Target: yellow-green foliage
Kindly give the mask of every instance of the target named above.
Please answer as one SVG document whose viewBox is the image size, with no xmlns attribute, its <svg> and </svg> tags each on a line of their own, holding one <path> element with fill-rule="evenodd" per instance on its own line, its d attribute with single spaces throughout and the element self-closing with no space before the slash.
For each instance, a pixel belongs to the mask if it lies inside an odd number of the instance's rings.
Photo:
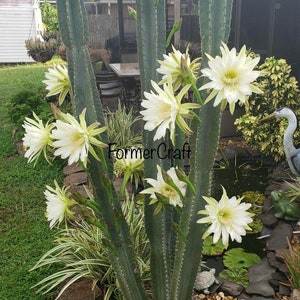
<svg viewBox="0 0 300 300">
<path fill-rule="evenodd" d="M 237 129 L 241 131 L 244 139 L 256 149 L 261 151 L 265 155 L 270 156 L 276 161 L 280 161 L 284 156 L 283 145 L 282 138 L 287 125 L 287 120 L 283 119 L 273 119 L 263 122 L 258 122 L 261 118 L 281 107 L 288 107 L 293 110 L 298 117 L 300 116 L 300 105 L 299 107 L 300 94 L 297 80 L 290 75 L 291 71 L 291 66 L 287 64 L 286 60 L 273 57 L 268 57 L 265 61 L 259 68 L 262 72 L 262 76 L 258 78 L 259 87 L 263 90 L 263 94 L 253 94 L 249 100 L 249 106 L 245 115 L 236 120 Z M 294 139 L 296 144 L 300 142 L 300 132 L 295 132 Z"/>
</svg>

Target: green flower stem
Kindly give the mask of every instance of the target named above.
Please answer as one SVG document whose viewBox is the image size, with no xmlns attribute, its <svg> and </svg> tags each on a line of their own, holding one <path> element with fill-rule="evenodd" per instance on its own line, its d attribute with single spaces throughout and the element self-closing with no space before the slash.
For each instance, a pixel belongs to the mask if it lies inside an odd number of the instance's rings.
<svg viewBox="0 0 300 300">
<path fill-rule="evenodd" d="M 124 193 L 126 189 L 126 186 L 130 178 L 131 174 L 130 172 L 125 172 L 124 176 L 120 190 L 119 195 L 119 200 L 121 201 L 123 199 Z"/>
<path fill-rule="evenodd" d="M 201 105 L 203 104 L 203 99 L 202 101 L 201 96 L 197 86 L 195 82 L 193 81 L 192 85 L 191 86 L 193 92 L 196 99 L 197 103 Z"/>
<path fill-rule="evenodd" d="M 96 202 L 90 200 L 90 202 L 89 200 L 86 204 L 86 208 L 87 207 L 93 210 L 96 215 L 99 216 L 100 216 L 100 213 L 99 208 L 97 204 L 98 203 L 94 203 Z"/>
<path fill-rule="evenodd" d="M 80 206 L 87 207 L 93 210 L 96 215 L 100 216 L 100 213 L 99 208 L 96 202 L 92 200 L 89 200 L 85 197 L 79 193 L 77 192 L 72 192 L 72 195 L 74 199 Z"/>
<path fill-rule="evenodd" d="M 173 37 L 177 31 L 179 31 L 181 27 L 182 23 L 182 19 L 179 19 L 179 20 L 175 22 L 169 34 L 168 35 L 165 46 L 166 50 L 169 47 Z"/>
<path fill-rule="evenodd" d="M 199 125 L 201 124 L 201 120 L 200 119 L 199 114 L 197 114 L 193 111 L 191 110 L 190 112 L 193 116 L 196 121 L 197 121 Z"/>
<path fill-rule="evenodd" d="M 84 216 L 84 220 L 88 222 L 90 224 L 95 226 L 99 228 L 105 237 L 108 237 L 109 235 L 107 230 L 99 220 L 95 217 L 90 214 L 90 212 L 87 212 L 86 209 L 82 209 L 82 212 Z"/>
</svg>

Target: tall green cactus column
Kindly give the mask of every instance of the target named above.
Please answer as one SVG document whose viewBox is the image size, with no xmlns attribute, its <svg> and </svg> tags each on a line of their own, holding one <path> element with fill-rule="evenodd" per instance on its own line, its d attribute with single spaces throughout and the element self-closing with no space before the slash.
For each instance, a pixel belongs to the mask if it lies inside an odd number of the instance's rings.
<svg viewBox="0 0 300 300">
<path fill-rule="evenodd" d="M 166 3 L 165 0 L 136 0 L 137 10 L 137 34 L 139 61 L 141 76 L 142 91 L 149 91 L 153 89 L 151 83 L 151 79 L 159 83 L 160 77 L 156 70 L 158 66 L 158 59 L 162 59 L 165 52 L 166 35 L 165 8 Z M 155 209 L 154 205 L 149 205 L 149 197 L 145 201 L 145 223 L 151 249 L 151 279 L 153 298 L 159 300 L 166 300 L 170 299 L 170 283 L 172 264 L 170 253 L 174 251 L 175 244 L 170 237 L 172 236 L 172 231 L 171 227 L 173 208 L 166 208 L 155 215 L 153 214 Z M 145 160 L 145 178 L 156 178 L 157 174 L 156 164 L 167 170 L 171 167 L 170 159 L 160 160 L 157 157 L 150 160 Z M 156 148 L 161 141 L 153 141 L 154 132 L 144 131 L 144 145 L 148 148 Z"/>
<path fill-rule="evenodd" d="M 109 158 L 107 150 L 104 150 L 104 162 L 99 162 L 91 156 L 89 158 L 88 170 L 94 189 L 94 196 L 100 209 L 100 216 L 106 224 L 107 230 L 107 234 L 103 242 L 107 246 L 112 266 L 117 276 L 121 290 L 125 298 L 139 300 L 146 299 L 146 295 L 139 276 L 135 271 L 138 270 L 134 255 L 133 246 L 131 241 L 127 224 L 121 209 L 121 204 L 114 190 L 111 179 L 113 171 L 112 162 Z M 98 121 L 104 125 L 104 117 L 98 91 L 96 85 L 94 72 L 91 64 L 87 46 L 88 39 L 87 16 L 83 0 L 58 0 L 57 3 L 59 24 L 62 38 L 67 50 L 68 68 L 74 97 L 73 102 L 74 113 L 78 117 L 82 110 L 86 108 L 86 120 L 88 125 Z M 105 143 L 108 139 L 104 133 L 101 138 Z"/>
<path fill-rule="evenodd" d="M 180 228 L 185 235 L 185 239 L 178 239 L 171 289 L 171 299 L 175 300 L 190 299 L 192 293 L 194 282 L 201 258 L 203 244 L 202 239 L 202 235 L 205 229 L 203 225 L 196 223 L 199 218 L 198 211 L 204 209 L 205 202 L 202 197 L 210 194 L 211 178 L 211 174 L 219 140 L 221 114 L 220 107 L 215 107 L 210 103 L 204 105 L 199 114 L 200 123 L 194 120 L 192 126 L 193 134 L 191 140 L 191 169 L 189 177 L 196 188 L 195 196 L 188 192 L 185 206 L 182 213 Z M 199 16 L 201 37 L 202 61 L 202 68 L 206 66 L 207 60 L 205 52 L 213 56 L 218 54 L 220 50 L 221 41 L 226 43 L 229 35 L 230 22 L 231 18 L 232 0 L 199 0 Z M 202 95 L 202 99 L 206 99 L 207 95 Z"/>
</svg>

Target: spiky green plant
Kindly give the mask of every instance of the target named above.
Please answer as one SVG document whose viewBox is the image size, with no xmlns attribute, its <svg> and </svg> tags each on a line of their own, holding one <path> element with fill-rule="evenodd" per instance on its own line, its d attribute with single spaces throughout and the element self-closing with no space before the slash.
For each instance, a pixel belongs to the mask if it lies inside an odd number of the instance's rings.
<svg viewBox="0 0 300 300">
<path fill-rule="evenodd" d="M 110 143 L 115 143 L 114 147 L 117 149 L 122 149 L 134 146 L 142 145 L 142 136 L 141 132 L 134 132 L 134 126 L 137 122 L 141 121 L 141 116 L 133 116 L 133 109 L 131 109 L 127 112 L 125 107 L 122 107 L 120 103 L 118 103 L 117 111 L 113 112 L 108 109 L 105 115 L 106 124 L 108 127 L 108 139 Z"/>
<path fill-rule="evenodd" d="M 182 173 L 177 173 L 189 186 L 184 199 L 185 203 L 180 212 L 170 205 L 156 213 L 154 205 L 149 205 L 150 199 L 145 196 L 145 226 L 151 249 L 151 285 L 153 298 L 159 300 L 179 300 L 191 298 L 195 279 L 201 259 L 202 245 L 201 237 L 206 228 L 196 223 L 198 219 L 198 211 L 204 209 L 205 203 L 201 196 L 210 194 L 211 175 L 219 139 L 221 112 L 220 106 L 214 107 L 210 101 L 196 112 L 191 124 L 193 134 L 190 139 L 190 145 L 193 150 L 190 159 L 191 168 L 189 178 Z M 93 194 L 99 209 L 99 217 L 105 228 L 105 246 L 108 250 L 110 262 L 116 274 L 120 289 L 125 299 L 136 300 L 148 299 L 141 279 L 142 277 L 139 261 L 134 249 L 134 242 L 130 235 L 130 229 L 121 208 L 120 200 L 112 184 L 112 161 L 108 159 L 108 150 L 103 150 L 101 163 L 90 156 L 87 170 L 93 187 Z M 86 108 L 86 121 L 89 125 L 97 121 L 104 124 L 104 116 L 87 47 L 88 40 L 87 19 L 83 0 L 57 0 L 59 24 L 63 41 L 66 47 L 70 80 L 74 94 L 73 104 L 76 118 Z M 160 77 L 156 70 L 165 50 L 166 37 L 165 0 L 141 0 L 136 2 L 137 14 L 137 37 L 142 93 L 151 90 L 151 80 L 160 81 Z M 202 67 L 206 67 L 208 59 L 205 53 L 215 56 L 219 54 L 221 42 L 227 42 L 230 26 L 232 0 L 199 0 L 199 13 L 202 55 Z M 157 171 L 156 165 L 160 165 L 164 169 L 168 169 L 173 165 L 182 166 L 183 162 L 178 159 L 161 159 L 157 155 L 156 158 L 145 160 L 145 178 L 155 178 Z M 153 141 L 154 132 L 144 132 L 144 146 L 149 149 L 156 148 L 161 141 Z M 182 148 L 185 142 L 184 134 L 176 130 L 174 147 Z M 202 78 L 196 85 L 195 81 L 191 86 L 198 103 L 203 104 L 198 89 L 204 82 Z M 101 134 L 101 140 L 107 143 L 107 134 Z M 206 98 L 208 94 L 202 93 L 202 99 Z M 166 143 L 171 147 L 171 142 L 166 139 Z"/>
</svg>

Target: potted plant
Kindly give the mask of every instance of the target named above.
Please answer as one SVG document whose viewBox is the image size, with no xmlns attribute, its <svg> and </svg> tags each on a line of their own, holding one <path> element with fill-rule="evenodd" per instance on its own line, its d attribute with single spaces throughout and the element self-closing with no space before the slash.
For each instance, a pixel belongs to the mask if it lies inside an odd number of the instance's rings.
<svg viewBox="0 0 300 300">
<path fill-rule="evenodd" d="M 48 40 L 44 40 L 38 37 L 34 38 L 31 38 L 25 41 L 25 43 L 28 53 L 28 55 L 32 57 L 35 61 L 44 63 L 50 60 L 54 54 L 58 45 L 57 44 L 57 40 L 53 38 L 51 38 Z"/>
</svg>

